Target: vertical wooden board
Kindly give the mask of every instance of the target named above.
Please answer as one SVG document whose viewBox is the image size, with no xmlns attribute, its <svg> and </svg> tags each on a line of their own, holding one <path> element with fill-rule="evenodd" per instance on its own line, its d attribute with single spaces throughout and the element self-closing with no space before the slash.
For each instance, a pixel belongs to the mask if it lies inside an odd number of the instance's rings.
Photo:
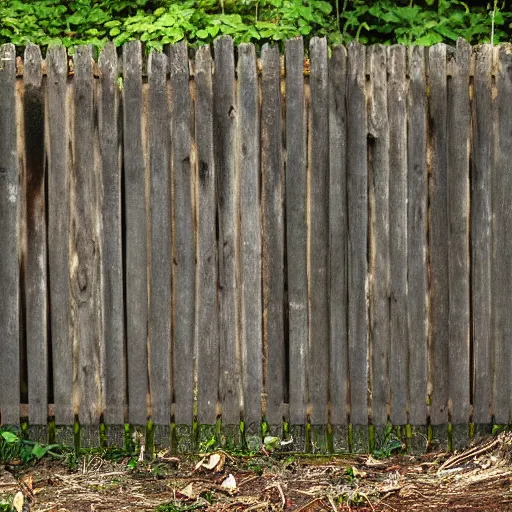
<svg viewBox="0 0 512 512">
<path fill-rule="evenodd" d="M 220 343 L 219 347 L 220 363 L 219 398 L 222 405 L 222 420 L 225 425 L 238 424 L 240 417 L 238 346 L 238 311 L 236 297 L 236 264 L 238 257 L 238 228 L 236 220 L 236 211 L 237 199 L 235 165 L 235 121 L 237 113 L 235 105 L 233 40 L 229 37 L 220 37 L 214 41 L 215 68 L 213 84 L 214 104 L 214 154 L 218 188 L 218 213 L 219 235 L 218 243 L 219 251 L 219 277 Z"/>
<path fill-rule="evenodd" d="M 470 384 L 469 307 L 470 301 L 469 290 L 470 286 L 469 279 L 469 150 L 471 125 L 469 95 L 469 66 L 471 49 L 469 44 L 460 38 L 457 42 L 456 52 L 451 62 L 453 70 L 451 79 L 448 83 L 447 133 L 448 141 L 447 166 L 449 170 L 448 181 L 448 233 L 449 255 L 448 259 L 449 279 L 449 391 L 450 418 L 453 424 L 468 423 L 470 414 Z"/>
<path fill-rule="evenodd" d="M 368 203 L 367 127 L 365 85 L 365 58 L 366 50 L 364 46 L 356 42 L 349 44 L 348 51 L 347 111 L 347 149 L 348 243 L 348 304 L 349 358 L 350 392 L 350 422 L 355 425 L 365 425 L 368 421 L 368 365 L 369 361 L 368 344 L 368 316 L 367 293 L 368 288 L 367 275 L 368 265 L 367 261 Z"/>
<path fill-rule="evenodd" d="M 510 200 L 512 192 L 512 149 L 509 136 L 512 132 L 512 53 L 509 46 L 503 46 L 499 49 L 496 76 L 495 120 L 496 134 L 494 165 L 492 172 L 492 237 L 493 241 L 492 252 L 492 308 L 493 314 L 492 337 L 494 341 L 494 357 L 493 410 L 496 423 L 502 424 L 510 422 L 510 369 L 512 358 L 510 341 L 512 334 L 512 316 L 510 312 L 510 298 L 512 294 L 512 204 Z"/>
<path fill-rule="evenodd" d="M 307 271 L 306 180 L 306 159 L 304 109 L 304 79 L 303 75 L 304 51 L 302 37 L 285 42 L 286 60 L 286 197 L 286 233 L 287 255 L 286 259 L 288 291 L 289 347 L 289 386 L 290 422 L 295 425 L 304 424 L 306 417 L 306 365 L 308 349 L 308 316 Z"/>
<path fill-rule="evenodd" d="M 198 344 L 198 423 L 213 425 L 216 421 L 219 375 L 219 335 L 217 285 L 217 246 L 215 221 L 216 217 L 216 170 L 214 162 L 214 154 L 212 66 L 213 63 L 209 46 L 204 45 L 197 50 L 195 61 L 195 83 L 196 87 L 195 108 L 195 139 L 197 155 L 196 202 L 197 232 L 196 303 L 196 324 Z"/>
<path fill-rule="evenodd" d="M 387 51 L 383 45 L 375 45 L 367 48 L 367 61 L 369 65 L 370 83 L 371 90 L 368 100 L 368 170 L 370 214 L 369 295 L 369 311 L 371 358 L 371 408 L 372 424 L 381 426 L 386 424 L 390 399 L 390 385 L 389 381 L 390 361 L 390 224 L 389 216 L 390 204 L 389 192 L 390 184 L 390 134 L 388 116 Z"/>
<path fill-rule="evenodd" d="M 262 99 L 261 128 L 261 167 L 263 187 L 262 193 L 263 223 L 263 244 L 264 336 L 267 357 L 265 381 L 266 385 L 267 404 L 266 417 L 269 424 L 274 425 L 282 423 L 282 404 L 285 398 L 286 378 L 286 352 L 284 326 L 284 210 L 284 171 L 282 155 L 282 125 L 281 118 L 282 112 L 281 97 L 280 56 L 278 47 L 265 45 L 262 50 L 262 72 L 261 95 Z"/>
<path fill-rule="evenodd" d="M 326 39 L 313 37 L 310 44 L 311 70 L 310 81 L 312 104 L 312 134 L 310 152 L 310 201 L 308 222 L 310 233 L 309 257 L 310 261 L 310 307 L 308 396 L 311 409 L 310 418 L 312 424 L 324 425 L 327 423 L 329 348 L 328 266 L 329 228 L 328 224 L 329 206 L 329 143 L 328 82 L 328 56 Z"/>
<path fill-rule="evenodd" d="M 2 356 L 0 366 L 0 423 L 5 424 L 18 424 L 20 415 L 19 344 L 20 337 L 19 328 L 19 277 L 20 273 L 19 262 L 20 205 L 19 176 L 17 157 L 17 139 L 15 101 L 16 69 L 15 64 L 16 54 L 14 44 L 0 45 L 0 239 L 0 281 L 2 285 L 2 292 L 0 296 L 0 352 Z"/>
<path fill-rule="evenodd" d="M 49 141 L 48 166 L 48 237 L 50 312 L 53 371 L 53 384 L 55 411 L 55 420 L 58 425 L 68 425 L 73 423 L 74 419 L 72 403 L 73 377 L 74 368 L 71 332 L 71 298 L 69 274 L 70 194 L 71 157 L 69 152 L 70 144 L 70 134 L 68 128 L 69 108 L 67 96 L 67 57 L 65 49 L 61 46 L 54 46 L 49 48 L 47 56 L 48 134 Z"/>
<path fill-rule="evenodd" d="M 330 332 L 330 372 L 329 391 L 331 407 L 330 420 L 332 425 L 346 425 L 348 412 L 347 407 L 348 378 L 347 325 L 347 234 L 347 179 L 346 175 L 347 157 L 347 126 L 346 109 L 347 55 L 346 48 L 342 46 L 335 46 L 332 51 L 329 67 L 329 187 L 329 277 L 330 294 L 329 298 Z"/>
<path fill-rule="evenodd" d="M 75 74 L 74 139 L 75 161 L 73 187 L 73 211 L 71 237 L 71 281 L 74 353 L 75 357 L 75 388 L 78 392 L 78 412 L 81 424 L 98 424 L 104 408 L 103 375 L 104 347 L 102 317 L 102 281 L 101 220 L 100 171 L 94 159 L 95 108 L 93 96 L 92 46 L 78 46 L 74 61 Z"/>
<path fill-rule="evenodd" d="M 146 424 L 146 400 L 148 376 L 147 333 L 148 318 L 147 263 L 146 206 L 146 166 L 144 157 L 142 135 L 142 64 L 141 45 L 138 40 L 126 44 L 123 48 L 123 130 L 124 152 L 125 250 L 125 274 L 126 328 L 128 371 L 128 422 L 137 425 Z"/>
<path fill-rule="evenodd" d="M 126 379 L 124 345 L 124 316 L 121 203 L 121 170 L 120 153 L 122 132 L 119 128 L 119 96 L 117 80 L 118 60 L 114 43 L 108 43 L 101 51 L 98 62 L 101 73 L 99 83 L 98 126 L 102 173 L 102 186 L 103 198 L 101 207 L 103 235 L 102 246 L 103 250 L 102 261 L 103 283 L 103 323 L 105 346 L 105 422 L 109 425 L 122 425 L 125 420 L 124 416 L 126 389 Z"/>
<path fill-rule="evenodd" d="M 407 236 L 408 302 L 407 312 L 409 337 L 409 423 L 416 426 L 426 425 L 427 419 L 426 397 L 427 391 L 428 316 L 427 301 L 427 257 L 426 253 L 427 235 L 427 208 L 428 194 L 427 155 L 427 101 L 425 67 L 425 47 L 414 47 L 410 55 L 409 64 L 408 118 L 407 147 L 408 168 L 407 185 L 408 189 Z"/>
<path fill-rule="evenodd" d="M 393 45 L 388 49 L 388 108 L 390 143 L 389 166 L 389 199 L 390 273 L 390 354 L 389 367 L 391 398 L 391 422 L 395 425 L 403 425 L 407 423 L 407 385 L 408 363 L 408 335 L 407 312 L 408 303 L 407 290 L 407 126 L 406 109 L 406 47 Z"/>
<path fill-rule="evenodd" d="M 262 414 L 261 399 L 263 373 L 262 368 L 262 302 L 261 279 L 261 231 L 260 192 L 259 188 L 260 178 L 260 148 L 258 86 L 256 68 L 256 58 L 254 44 L 241 44 L 238 49 L 237 85 L 238 114 L 237 153 L 238 178 L 240 185 L 239 213 L 240 223 L 240 327 L 242 384 L 244 419 L 247 425 L 260 423 Z"/>
<path fill-rule="evenodd" d="M 149 56 L 148 69 L 149 95 L 149 148 L 150 170 L 150 227 L 151 233 L 149 319 L 149 376 L 151 407 L 151 416 L 153 423 L 161 425 L 169 424 L 171 419 L 171 254 L 171 218 L 169 149 L 170 143 L 170 125 L 167 89 L 167 55 L 153 51 Z"/>
<path fill-rule="evenodd" d="M 25 153 L 25 195 L 26 235 L 25 276 L 27 361 L 29 394 L 29 420 L 32 425 L 46 425 L 48 414 L 48 394 L 47 303 L 46 209 L 45 198 L 45 104 L 41 65 L 42 56 L 39 47 L 30 44 L 25 48 L 24 63 L 24 96 L 23 105 L 24 109 Z"/>
<path fill-rule="evenodd" d="M 428 71 L 429 103 L 429 151 L 430 156 L 429 169 L 429 199 L 430 203 L 429 220 L 430 306 L 429 377 L 430 411 L 430 417 L 433 425 L 445 424 L 448 420 L 447 402 L 448 398 L 448 354 L 449 332 L 448 256 L 447 167 L 447 114 L 446 49 L 444 43 L 429 47 Z"/>
<path fill-rule="evenodd" d="M 169 47 L 169 63 L 171 86 L 171 97 L 172 185 L 173 189 L 172 208 L 173 227 L 172 308 L 173 366 L 175 412 L 175 421 L 179 424 L 192 424 L 192 413 L 194 381 L 193 373 L 195 309 L 195 250 L 193 190 L 193 174 L 190 161 L 191 141 L 191 107 L 189 87 L 189 65 L 186 41 Z"/>
<path fill-rule="evenodd" d="M 476 65 L 474 77 L 474 83 L 471 161 L 471 283 L 473 350 L 474 369 L 473 392 L 473 421 L 477 424 L 490 423 L 491 418 L 492 374 L 492 347 L 493 339 L 491 335 L 491 249 L 492 245 L 491 232 L 491 177 L 494 137 L 492 93 L 492 56 L 493 48 L 489 43 L 475 48 L 475 57 Z"/>
</svg>

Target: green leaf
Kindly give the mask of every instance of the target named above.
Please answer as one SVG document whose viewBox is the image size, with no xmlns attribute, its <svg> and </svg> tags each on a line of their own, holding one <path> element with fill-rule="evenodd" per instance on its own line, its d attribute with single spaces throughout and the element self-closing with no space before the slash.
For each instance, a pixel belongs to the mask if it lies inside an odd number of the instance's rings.
<svg viewBox="0 0 512 512">
<path fill-rule="evenodd" d="M 112 37 L 114 37 L 120 34 L 121 32 L 121 30 L 117 27 L 115 27 L 110 30 L 109 35 Z"/>
<path fill-rule="evenodd" d="M 330 14 L 332 10 L 332 6 L 329 2 L 321 0 L 319 1 L 314 1 L 313 6 L 321 11 L 325 14 Z"/>
<path fill-rule="evenodd" d="M 36 444 L 33 448 L 31 453 L 34 456 L 38 459 L 40 459 L 46 454 L 48 450 L 48 446 L 43 446 L 39 444 Z"/>
<path fill-rule="evenodd" d="M 11 432 L 7 431 L 2 431 L 1 434 L 6 443 L 15 443 L 19 441 L 19 439 L 17 435 Z"/>
<path fill-rule="evenodd" d="M 414 44 L 420 46 L 429 46 L 442 42 L 443 38 L 438 34 L 434 32 L 430 31 L 425 35 L 422 36 L 415 40 L 414 39 Z"/>
<path fill-rule="evenodd" d="M 201 39 L 205 39 L 208 38 L 209 35 L 207 31 L 203 29 L 201 29 L 197 31 L 196 32 L 195 34 L 196 36 L 197 37 Z"/>
<path fill-rule="evenodd" d="M 164 7 L 160 7 L 154 11 L 154 15 L 157 17 L 159 17 L 166 13 L 167 9 Z"/>
</svg>

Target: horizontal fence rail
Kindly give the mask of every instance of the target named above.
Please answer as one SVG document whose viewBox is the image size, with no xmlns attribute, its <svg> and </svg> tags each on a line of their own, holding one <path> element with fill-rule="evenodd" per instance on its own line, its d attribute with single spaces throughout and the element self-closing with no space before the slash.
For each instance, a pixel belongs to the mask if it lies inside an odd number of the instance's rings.
<svg viewBox="0 0 512 512">
<path fill-rule="evenodd" d="M 389 442 L 390 424 L 398 428 L 393 434 L 422 449 L 437 438 L 462 443 L 471 435 L 511 421 L 512 313 L 512 47 L 471 46 L 459 39 L 455 47 L 364 46 L 357 43 L 328 49 L 326 39 L 313 38 L 307 50 L 299 38 L 285 42 L 284 61 L 277 47 L 263 46 L 259 58 L 253 45 L 234 46 L 230 37 L 220 37 L 212 47 L 200 47 L 190 60 L 186 42 L 144 56 L 139 42 L 129 42 L 119 52 L 109 43 L 94 61 L 91 46 L 78 47 L 72 60 L 62 47 L 51 47 L 43 60 L 39 47 L 28 45 L 22 61 L 11 44 L 0 46 L 0 424 L 17 426 L 22 420 L 45 434 L 48 422 L 57 425 L 62 439 L 73 439 L 73 424 L 93 429 L 106 424 L 109 442 L 122 442 L 123 425 L 151 426 L 156 445 L 174 441 L 183 449 L 193 449 L 213 435 L 222 442 L 259 442 L 262 431 L 293 438 L 296 450 L 359 450 Z"/>
</svg>

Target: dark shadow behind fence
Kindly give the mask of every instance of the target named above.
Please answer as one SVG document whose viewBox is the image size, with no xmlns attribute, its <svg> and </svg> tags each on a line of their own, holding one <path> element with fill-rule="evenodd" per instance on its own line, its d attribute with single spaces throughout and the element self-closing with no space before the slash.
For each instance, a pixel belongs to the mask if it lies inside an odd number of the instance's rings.
<svg viewBox="0 0 512 512">
<path fill-rule="evenodd" d="M 254 46 L 219 37 L 212 48 L 200 47 L 190 61 L 185 42 L 144 58 L 139 41 L 126 44 L 120 54 L 108 44 L 94 62 L 91 47 L 79 47 L 71 62 L 63 48 L 51 48 L 43 61 L 39 47 L 28 46 L 21 62 L 11 44 L 0 48 L 0 423 L 43 427 L 50 419 L 64 432 L 75 422 L 96 432 L 102 422 L 115 442 L 115 426 L 153 424 L 157 445 L 174 439 L 183 450 L 217 433 L 219 439 L 257 442 L 262 429 L 293 439 L 295 449 L 327 450 L 366 449 L 389 441 L 388 423 L 404 428 L 394 432 L 422 450 L 426 439 L 466 443 L 469 434 L 510 422 L 512 347 L 512 52 L 509 46 L 469 45 L 421 47 L 351 45 L 329 49 L 324 39 L 313 38 L 306 53 L 301 39 L 287 41 L 283 59 L 277 48 L 264 46 L 258 58 Z"/>
</svg>

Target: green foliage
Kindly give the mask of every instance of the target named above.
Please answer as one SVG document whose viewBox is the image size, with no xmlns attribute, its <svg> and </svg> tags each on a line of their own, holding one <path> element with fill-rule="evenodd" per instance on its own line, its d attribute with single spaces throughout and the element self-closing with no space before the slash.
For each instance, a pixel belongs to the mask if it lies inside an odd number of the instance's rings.
<svg viewBox="0 0 512 512">
<path fill-rule="evenodd" d="M 346 43 L 356 38 L 365 43 L 393 43 L 429 45 L 442 41 L 452 43 L 461 36 L 472 44 L 489 41 L 494 27 L 494 43 L 510 39 L 512 20 L 512 13 L 505 11 L 505 2 L 495 0 L 486 7 L 470 7 L 461 0 L 330 0 L 62 0 L 3 0 L 0 4 L 0 43 L 11 42 L 21 47 L 30 42 L 44 47 L 51 44 L 60 43 L 67 47 L 87 43 L 100 47 L 111 39 L 117 46 L 134 39 L 141 39 L 148 49 L 162 50 L 163 46 L 186 38 L 193 47 L 210 42 L 219 35 L 231 35 L 236 43 L 253 42 L 259 45 L 268 42 L 279 42 L 295 36 L 326 36 L 331 43 Z"/>
</svg>

